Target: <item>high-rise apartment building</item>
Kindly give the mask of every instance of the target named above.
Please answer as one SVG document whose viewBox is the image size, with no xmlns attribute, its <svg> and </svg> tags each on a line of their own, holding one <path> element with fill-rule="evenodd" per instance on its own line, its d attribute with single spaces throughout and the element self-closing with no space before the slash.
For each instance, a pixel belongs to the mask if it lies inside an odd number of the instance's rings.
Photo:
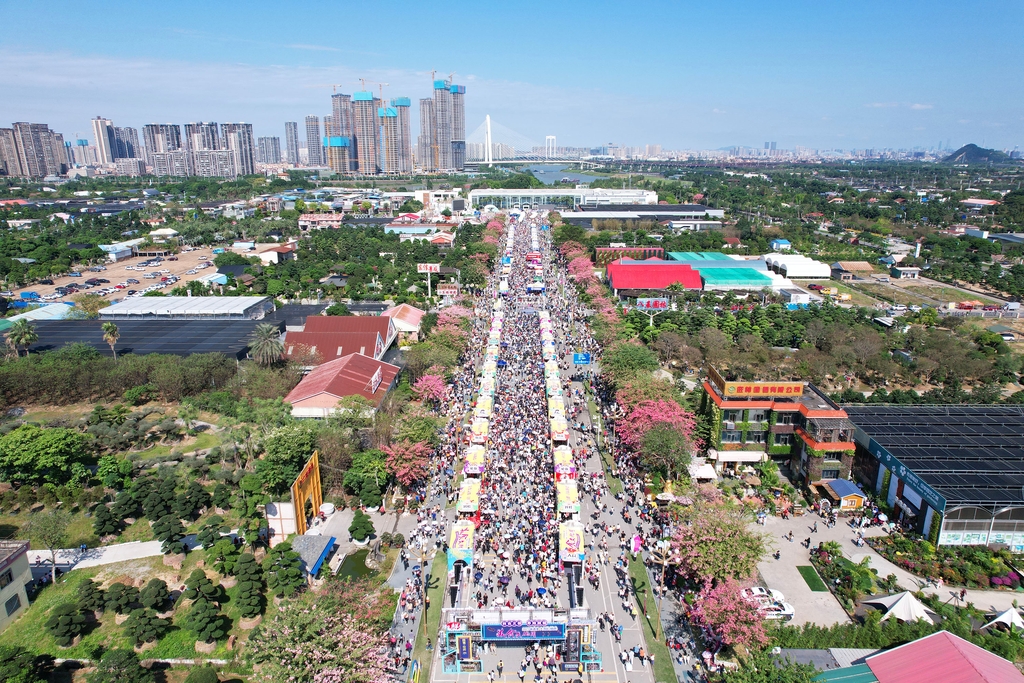
<svg viewBox="0 0 1024 683">
<path fill-rule="evenodd" d="M 190 151 L 209 150 L 215 150 L 222 149 L 218 128 L 218 124 L 214 122 L 191 122 L 184 125 L 185 130 L 184 147 Z"/>
<path fill-rule="evenodd" d="M 239 175 L 251 175 L 255 173 L 255 142 L 252 129 L 252 124 L 244 123 L 223 123 L 221 127 L 221 138 L 223 142 L 222 149 L 226 149 L 232 152 L 234 161 L 235 173 Z M 279 143 L 278 145 L 278 159 L 279 157 Z"/>
<path fill-rule="evenodd" d="M 145 175 L 146 168 L 144 160 L 137 158 L 119 158 L 115 160 L 115 169 L 118 176 L 137 177 Z"/>
<path fill-rule="evenodd" d="M 451 169 L 458 171 L 464 170 L 466 154 L 465 143 L 465 86 L 451 84 L 449 88 L 451 100 L 451 119 L 452 123 L 451 134 Z"/>
<path fill-rule="evenodd" d="M 311 167 L 319 167 L 323 165 L 323 151 L 319 117 L 315 116 L 305 116 L 307 152 L 307 165 Z"/>
<path fill-rule="evenodd" d="M 193 160 L 190 152 L 185 149 L 175 149 L 170 151 L 160 152 L 154 152 L 150 154 L 150 162 L 153 167 L 153 174 L 159 176 L 167 176 L 186 177 L 193 174 Z"/>
<path fill-rule="evenodd" d="M 11 129 L 1 129 L 0 138 L 5 141 L 0 144 L 0 150 L 4 156 L 4 165 L 8 170 L 8 174 L 26 177 L 42 177 L 65 174 L 68 169 L 67 152 L 62 135 L 53 131 L 45 124 L 36 124 L 24 122 L 16 122 Z"/>
<path fill-rule="evenodd" d="M 355 149 L 358 173 L 365 175 L 377 174 L 379 164 L 378 153 L 379 143 L 378 116 L 379 100 L 373 97 L 372 93 L 367 91 L 356 91 L 352 97 L 353 125 L 353 136 L 355 140 Z"/>
<path fill-rule="evenodd" d="M 193 168 L 192 174 L 199 177 L 215 177 L 234 178 L 239 174 L 236 162 L 237 155 L 230 149 L 223 150 L 199 150 L 191 152 Z"/>
<path fill-rule="evenodd" d="M 97 162 L 96 148 L 90 145 L 87 139 L 78 139 L 72 149 L 73 161 L 74 165 L 79 166 L 94 166 Z"/>
<path fill-rule="evenodd" d="M 92 121 L 93 134 L 96 142 L 98 161 L 101 164 L 112 164 L 114 160 L 114 152 L 116 145 L 114 134 L 114 128 L 111 120 L 97 116 Z"/>
<path fill-rule="evenodd" d="M 351 137 L 353 133 L 353 121 L 352 96 L 345 94 L 337 93 L 332 96 L 332 114 L 336 128 L 336 134 L 345 137 Z"/>
<path fill-rule="evenodd" d="M 446 80 L 434 80 L 434 113 L 436 133 L 434 137 L 436 164 L 435 170 L 448 170 L 452 168 L 452 101 L 450 85 Z"/>
<path fill-rule="evenodd" d="M 299 165 L 299 142 L 297 122 L 285 122 L 285 126 L 286 162 L 293 165 Z"/>
<path fill-rule="evenodd" d="M 277 164 L 281 163 L 281 157 L 280 138 L 276 137 L 259 137 L 258 142 L 257 162 L 265 164 Z"/>
<path fill-rule="evenodd" d="M 142 158 L 143 154 L 139 141 L 138 133 L 135 128 L 127 127 L 114 127 L 114 142 L 113 157 L 115 161 L 122 158 L 127 159 Z"/>
<path fill-rule="evenodd" d="M 181 128 L 176 124 L 148 124 L 143 127 L 143 140 L 145 147 L 146 158 L 152 165 L 154 162 L 152 154 L 169 152 L 182 149 Z"/>
<path fill-rule="evenodd" d="M 397 114 L 397 129 L 398 139 L 396 144 L 398 151 L 398 173 L 407 174 L 413 172 L 412 151 L 411 118 L 411 100 L 407 97 L 399 97 L 391 100 L 391 104 Z"/>
<path fill-rule="evenodd" d="M 430 171 L 438 169 L 436 133 L 436 123 L 434 113 L 434 100 L 430 98 L 421 98 L 419 102 L 420 124 L 420 132 L 417 144 L 417 165 L 424 170 Z"/>
<path fill-rule="evenodd" d="M 401 137 L 399 129 L 399 121 L 397 109 L 393 107 L 379 107 L 378 116 L 381 133 L 380 138 L 379 173 L 396 174 L 400 172 L 400 143 Z"/>
<path fill-rule="evenodd" d="M 322 146 L 325 156 L 325 164 L 335 172 L 345 174 L 351 173 L 353 163 L 352 158 L 352 153 L 351 138 L 344 136 L 331 135 L 333 136 L 325 136 L 322 141 Z"/>
</svg>

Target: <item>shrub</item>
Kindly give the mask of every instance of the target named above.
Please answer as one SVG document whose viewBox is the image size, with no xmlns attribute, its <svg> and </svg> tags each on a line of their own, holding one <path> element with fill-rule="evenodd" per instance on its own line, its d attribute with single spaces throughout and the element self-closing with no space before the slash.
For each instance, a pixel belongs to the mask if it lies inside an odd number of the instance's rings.
<svg viewBox="0 0 1024 683">
<path fill-rule="evenodd" d="M 95 534 L 99 537 L 118 534 L 121 532 L 122 526 L 121 520 L 117 519 L 110 509 L 106 505 L 102 504 L 95 509 L 93 526 Z"/>
<path fill-rule="evenodd" d="M 133 586 L 126 585 L 119 582 L 115 582 L 109 586 L 106 592 L 106 596 L 105 607 L 107 611 L 111 611 L 121 614 L 127 614 L 138 601 L 140 596 L 139 590 Z"/>
<path fill-rule="evenodd" d="M 209 643 L 223 637 L 226 633 L 225 618 L 220 613 L 215 603 L 205 598 L 199 598 L 192 606 L 188 613 L 184 618 L 182 624 L 185 628 L 195 633 L 198 641 Z"/>
<path fill-rule="evenodd" d="M 83 612 L 102 612 L 105 608 L 105 599 L 104 592 L 100 589 L 98 584 L 90 579 L 86 579 L 79 584 L 77 591 L 77 608 Z"/>
<path fill-rule="evenodd" d="M 149 581 L 140 593 L 140 601 L 144 608 L 160 611 L 170 597 L 168 587 L 165 581 L 158 578 L 154 578 Z"/>
<path fill-rule="evenodd" d="M 239 557 L 234 567 L 235 575 L 238 580 L 238 589 L 235 601 L 243 618 L 254 618 L 262 612 L 264 607 L 263 596 L 264 582 L 262 569 L 251 553 L 245 553 Z"/>
<path fill-rule="evenodd" d="M 284 598 L 291 597 L 300 591 L 305 584 L 301 569 L 300 555 L 292 550 L 290 543 L 286 542 L 277 545 L 269 552 L 263 562 L 262 566 L 267 585 L 270 590 L 275 596 Z"/>
<path fill-rule="evenodd" d="M 86 619 L 74 603 L 62 603 L 55 607 L 45 625 L 46 629 L 55 639 L 58 645 L 62 647 L 69 647 L 75 638 L 82 633 L 86 625 Z"/>
<path fill-rule="evenodd" d="M 156 539 L 162 541 L 162 551 L 166 554 L 173 554 L 186 552 L 187 548 L 181 541 L 185 534 L 185 529 L 178 517 L 172 514 L 167 514 L 162 517 L 154 524 L 152 529 Z"/>
<path fill-rule="evenodd" d="M 354 540 L 361 542 L 367 539 L 370 535 L 374 533 L 374 527 L 370 517 L 360 510 L 356 509 L 353 520 L 348 529 Z"/>
<path fill-rule="evenodd" d="M 170 624 L 170 620 L 158 618 L 153 610 L 149 609 L 139 608 L 132 611 L 129 617 L 123 624 L 126 634 L 134 643 L 137 647 L 141 647 L 145 643 L 157 640 L 165 634 Z"/>
<path fill-rule="evenodd" d="M 153 677 L 149 670 L 142 667 L 135 652 L 128 649 L 112 649 L 104 653 L 95 671 L 87 676 L 88 683 L 152 683 Z"/>
<path fill-rule="evenodd" d="M 182 595 L 187 599 L 203 599 L 215 601 L 219 599 L 220 595 L 220 587 L 214 585 L 202 569 L 196 568 L 189 576 L 186 580 L 186 589 Z"/>
<path fill-rule="evenodd" d="M 193 668 L 185 679 L 183 683 L 219 683 L 219 679 L 214 669 L 208 665 L 204 667 Z"/>
</svg>

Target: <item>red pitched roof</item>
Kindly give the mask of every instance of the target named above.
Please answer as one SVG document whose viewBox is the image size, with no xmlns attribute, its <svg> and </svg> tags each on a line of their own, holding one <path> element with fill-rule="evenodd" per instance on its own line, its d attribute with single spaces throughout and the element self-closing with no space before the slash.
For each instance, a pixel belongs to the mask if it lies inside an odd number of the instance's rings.
<svg viewBox="0 0 1024 683">
<path fill-rule="evenodd" d="M 419 327 L 426 312 L 416 307 L 404 303 L 384 311 L 381 315 L 393 318 L 401 321 L 410 326 Z"/>
<path fill-rule="evenodd" d="M 353 353 L 360 353 L 372 358 L 382 356 L 386 348 L 384 338 L 376 331 L 339 333 L 302 331 L 304 332 L 286 332 L 284 357 L 303 356 L 309 351 L 316 351 L 325 363 Z"/>
<path fill-rule="evenodd" d="M 625 289 L 664 289 L 674 283 L 678 283 L 687 289 L 701 290 L 702 284 L 699 272 L 685 264 L 676 264 L 659 261 L 650 265 L 643 263 L 635 263 L 625 264 L 621 258 L 608 264 L 607 272 L 612 288 L 616 290 Z M 657 259 L 648 259 L 649 262 Z"/>
<path fill-rule="evenodd" d="M 353 395 L 361 395 L 378 406 L 400 370 L 397 366 L 354 353 L 321 365 L 311 372 L 283 399 L 289 403 L 295 403 L 324 393 L 340 398 Z M 378 369 L 382 370 L 381 382 L 376 392 L 371 394 L 371 380 Z"/>
<path fill-rule="evenodd" d="M 901 646 L 867 658 L 866 663 L 880 683 L 1024 683 L 1024 677 L 1012 663 L 947 631 L 941 631 Z"/>
<path fill-rule="evenodd" d="M 732 245 L 738 245 L 741 243 L 739 238 L 735 237 L 728 237 L 724 238 L 725 243 Z"/>
</svg>

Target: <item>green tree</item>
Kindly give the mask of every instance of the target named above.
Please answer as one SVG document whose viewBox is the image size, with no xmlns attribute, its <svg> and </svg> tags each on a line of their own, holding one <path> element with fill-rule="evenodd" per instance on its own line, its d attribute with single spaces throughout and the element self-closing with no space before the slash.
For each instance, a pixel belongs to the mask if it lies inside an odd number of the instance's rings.
<svg viewBox="0 0 1024 683">
<path fill-rule="evenodd" d="M 101 482 L 106 486 L 122 490 L 130 485 L 133 468 L 132 462 L 126 459 L 119 458 L 113 455 L 104 455 L 99 459 L 97 475 Z"/>
<path fill-rule="evenodd" d="M 159 611 L 165 606 L 170 596 L 167 584 L 164 580 L 157 578 L 152 578 L 140 592 L 140 601 L 144 608 Z"/>
<path fill-rule="evenodd" d="M 75 463 L 83 463 L 87 456 L 86 442 L 82 434 L 65 428 L 42 428 L 28 424 L 24 424 L 0 437 L 0 479 L 10 481 L 62 484 L 69 480 Z"/>
<path fill-rule="evenodd" d="M 227 510 L 231 508 L 232 491 L 229 487 L 222 483 L 218 483 L 214 489 L 212 500 L 214 506 L 223 510 Z"/>
<path fill-rule="evenodd" d="M 643 434 L 640 452 L 641 458 L 646 467 L 653 471 L 660 471 L 669 479 L 673 479 L 685 473 L 690 462 L 692 445 L 687 436 L 674 427 L 664 424 L 657 424 Z"/>
<path fill-rule="evenodd" d="M 105 594 L 100 588 L 98 584 L 90 579 L 86 579 L 79 584 L 77 591 L 77 608 L 82 612 L 103 612 L 105 609 Z"/>
<path fill-rule="evenodd" d="M 270 550 L 262 564 L 265 580 L 270 591 L 277 597 L 288 598 L 294 596 L 306 585 L 302 573 L 300 556 L 293 551 L 290 543 L 285 542 L 279 544 Z"/>
<path fill-rule="evenodd" d="M 45 627 L 48 633 L 53 636 L 60 647 L 69 647 L 77 636 L 81 635 L 86 626 L 86 619 L 73 602 L 58 604 L 51 612 L 49 617 L 45 623 Z"/>
<path fill-rule="evenodd" d="M 729 683 L 812 683 L 818 671 L 813 665 L 797 664 L 783 657 L 775 657 L 770 650 L 756 650 L 747 657 L 743 658 L 740 668 L 727 674 L 725 678 Z"/>
<path fill-rule="evenodd" d="M 24 347 L 27 355 L 28 351 L 28 347 L 38 341 L 39 337 L 35 327 L 29 320 L 23 318 L 14 322 L 8 331 L 5 335 L 8 344 L 20 355 L 19 348 Z"/>
<path fill-rule="evenodd" d="M 196 633 L 197 641 L 209 643 L 224 637 L 227 633 L 226 620 L 214 602 L 202 596 L 195 601 L 181 623 L 186 629 Z"/>
<path fill-rule="evenodd" d="M 219 683 L 219 679 L 217 673 L 210 665 L 193 668 L 185 679 L 184 683 Z"/>
<path fill-rule="evenodd" d="M 109 321 L 102 324 L 103 340 L 110 346 L 115 362 L 117 361 L 116 351 L 115 347 L 120 337 L 120 332 L 118 326 L 113 322 Z"/>
<path fill-rule="evenodd" d="M 153 683 L 153 676 L 150 671 L 142 667 L 136 653 L 129 649 L 112 649 L 105 652 L 99 662 L 94 672 L 87 676 L 88 683 Z"/>
<path fill-rule="evenodd" d="M 97 537 L 119 534 L 123 528 L 120 520 L 116 518 L 107 505 L 101 503 L 96 508 L 94 515 L 93 529 Z"/>
<path fill-rule="evenodd" d="M 325 315 L 330 316 L 349 316 L 350 314 L 348 307 L 343 303 L 339 303 L 331 304 L 325 311 Z"/>
<path fill-rule="evenodd" d="M 317 427 L 307 422 L 276 428 L 264 441 L 265 454 L 256 464 L 256 472 L 260 477 L 267 492 L 274 495 L 286 492 L 316 448 L 317 444 Z"/>
<path fill-rule="evenodd" d="M 36 655 L 20 646 L 0 645 L 0 681 L 7 683 L 46 683 L 53 668 L 53 657 L 48 655 Z"/>
<path fill-rule="evenodd" d="M 360 509 L 356 509 L 353 520 L 348 529 L 354 540 L 361 542 L 367 539 L 375 530 L 371 518 Z"/>
<path fill-rule="evenodd" d="M 224 523 L 223 518 L 219 515 L 213 515 L 208 519 L 206 523 L 197 535 L 197 541 L 204 549 L 208 549 L 221 540 L 222 536 L 230 531 L 230 527 Z"/>
<path fill-rule="evenodd" d="M 119 582 L 115 582 L 108 587 L 105 597 L 105 610 L 115 612 L 119 614 L 127 614 L 138 603 L 140 596 L 139 590 L 133 586 L 124 584 Z"/>
<path fill-rule="evenodd" d="M 182 594 L 184 598 L 194 600 L 199 598 L 219 602 L 221 595 L 221 588 L 213 583 L 202 569 L 196 568 L 189 576 L 186 580 L 186 589 Z"/>
<path fill-rule="evenodd" d="M 156 613 L 150 609 L 140 608 L 133 610 L 123 625 L 126 634 L 136 647 L 140 647 L 146 643 L 154 641 L 162 637 L 167 631 L 170 625 L 170 620 L 157 617 Z"/>
<path fill-rule="evenodd" d="M 68 535 L 67 530 L 71 520 L 71 515 L 66 511 L 58 509 L 44 513 L 37 513 L 31 516 L 29 520 L 21 530 L 23 535 L 42 545 L 50 552 L 52 581 L 56 583 L 56 551 L 68 546 Z"/>
<path fill-rule="evenodd" d="M 634 342 L 620 342 L 612 346 L 604 355 L 601 360 L 602 372 L 617 386 L 658 369 L 659 365 L 657 355 L 645 346 Z"/>
<path fill-rule="evenodd" d="M 279 361 L 284 350 L 284 346 L 281 340 L 280 330 L 275 325 L 268 323 L 263 323 L 256 326 L 249 339 L 249 350 L 254 360 L 260 365 L 268 367 Z"/>
<path fill-rule="evenodd" d="M 238 585 L 235 602 L 242 617 L 251 619 L 259 615 L 264 610 L 264 581 L 262 568 L 251 553 L 245 553 L 240 556 L 234 565 L 234 573 L 238 581 Z"/>
<path fill-rule="evenodd" d="M 177 515 L 167 514 L 156 521 L 153 525 L 152 530 L 156 539 L 162 541 L 161 551 L 166 554 L 179 554 L 187 551 L 186 547 L 181 541 L 185 535 L 185 529 Z"/>
<path fill-rule="evenodd" d="M 223 537 L 208 550 L 207 555 L 208 559 L 212 559 L 214 569 L 222 575 L 227 575 L 232 574 L 240 553 L 238 548 L 231 537 Z"/>
</svg>

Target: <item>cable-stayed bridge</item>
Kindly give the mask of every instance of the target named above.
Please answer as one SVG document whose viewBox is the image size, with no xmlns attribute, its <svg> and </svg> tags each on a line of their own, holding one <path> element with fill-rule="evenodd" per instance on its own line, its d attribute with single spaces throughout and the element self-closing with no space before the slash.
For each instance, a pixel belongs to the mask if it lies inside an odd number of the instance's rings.
<svg viewBox="0 0 1024 683">
<path fill-rule="evenodd" d="M 548 136 L 542 144 L 494 120 L 488 115 L 485 119 L 466 139 L 466 161 L 475 164 L 514 164 L 534 162 L 544 162 L 579 163 L 585 166 L 594 166 L 599 165 L 578 156 L 570 156 L 555 146 L 555 136 Z"/>
</svg>

